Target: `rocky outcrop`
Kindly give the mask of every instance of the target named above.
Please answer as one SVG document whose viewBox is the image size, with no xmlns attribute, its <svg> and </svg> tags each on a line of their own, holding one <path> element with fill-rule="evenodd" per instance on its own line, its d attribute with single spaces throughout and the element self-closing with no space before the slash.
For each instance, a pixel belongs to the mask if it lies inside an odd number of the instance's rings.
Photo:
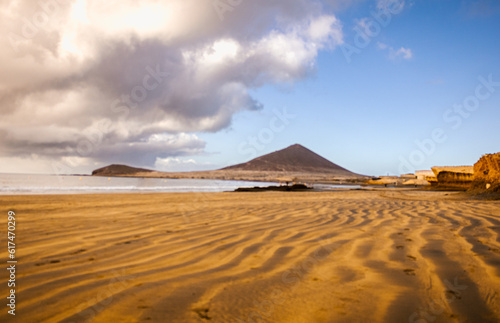
<svg viewBox="0 0 500 323">
<path fill-rule="evenodd" d="M 472 185 L 472 189 L 481 191 L 496 192 L 496 193 L 500 192 L 500 152 L 495 154 L 490 154 L 482 156 L 480 160 L 474 165 L 474 176 Z"/>
<path fill-rule="evenodd" d="M 445 171 L 439 172 L 437 177 L 438 185 L 442 186 L 468 189 L 471 185 L 473 178 L 473 173 L 465 173 Z"/>
<path fill-rule="evenodd" d="M 431 182 L 432 185 L 437 186 L 442 188 L 446 188 L 461 189 L 466 190 L 470 188 L 472 184 L 474 171 L 473 166 L 456 166 L 452 167 L 433 167 L 432 170 L 436 176 L 437 182 Z"/>
<path fill-rule="evenodd" d="M 301 184 L 293 184 L 295 185 L 287 186 L 289 185 L 283 186 L 279 186 L 257 187 L 241 187 L 236 189 L 235 192 L 252 192 L 273 191 L 303 191 L 312 190 L 312 187 L 308 187 L 307 185 Z"/>
<path fill-rule="evenodd" d="M 435 176 L 437 177 L 440 172 L 444 172 L 444 171 L 448 172 L 461 173 L 473 174 L 474 172 L 474 167 L 472 166 L 436 166 L 431 168 Z"/>
</svg>

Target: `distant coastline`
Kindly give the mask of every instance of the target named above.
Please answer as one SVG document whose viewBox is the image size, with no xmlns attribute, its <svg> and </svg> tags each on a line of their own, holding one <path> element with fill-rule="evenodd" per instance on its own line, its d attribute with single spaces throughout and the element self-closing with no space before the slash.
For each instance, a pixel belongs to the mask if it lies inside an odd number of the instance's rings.
<svg viewBox="0 0 500 323">
<path fill-rule="evenodd" d="M 399 176 L 387 176 L 373 177 L 357 174 L 335 164 L 299 144 L 295 144 L 286 148 L 254 159 L 247 162 L 211 171 L 179 172 L 163 172 L 117 164 L 110 165 L 93 171 L 92 176 L 144 178 L 182 179 L 201 179 L 264 182 L 273 182 L 286 185 L 299 184 L 320 184 L 341 185 L 346 184 L 391 187 L 406 187 L 469 191 L 474 194 L 489 193 L 500 194 L 500 153 L 484 155 L 474 166 L 437 166 L 427 171 L 417 171 L 413 174 L 403 174 Z"/>
<path fill-rule="evenodd" d="M 116 164 L 107 166 L 93 171 L 91 175 L 98 176 L 138 177 L 151 178 L 202 179 L 231 180 L 288 183 L 306 183 L 343 184 L 362 184 L 370 177 L 357 174 L 335 164 L 299 144 L 295 144 L 286 148 L 254 159 L 245 163 L 226 167 L 218 170 L 189 172 L 162 172 L 140 168 L 136 168 L 125 165 Z"/>
</svg>

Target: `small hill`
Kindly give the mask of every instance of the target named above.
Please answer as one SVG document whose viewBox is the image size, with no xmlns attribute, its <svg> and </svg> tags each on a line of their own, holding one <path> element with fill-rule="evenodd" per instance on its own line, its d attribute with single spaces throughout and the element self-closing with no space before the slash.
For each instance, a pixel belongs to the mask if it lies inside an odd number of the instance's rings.
<svg viewBox="0 0 500 323">
<path fill-rule="evenodd" d="M 124 165 L 114 164 L 93 171 L 92 174 L 94 176 L 132 176 L 136 174 L 143 173 L 150 173 L 154 171 L 140 168 L 136 168 Z"/>
<path fill-rule="evenodd" d="M 241 171 L 264 172 L 308 173 L 319 173 L 340 176 L 354 177 L 361 176 L 337 165 L 308 149 L 298 144 L 295 144 L 284 149 L 253 159 L 248 162 L 220 169 L 226 171 Z"/>
</svg>

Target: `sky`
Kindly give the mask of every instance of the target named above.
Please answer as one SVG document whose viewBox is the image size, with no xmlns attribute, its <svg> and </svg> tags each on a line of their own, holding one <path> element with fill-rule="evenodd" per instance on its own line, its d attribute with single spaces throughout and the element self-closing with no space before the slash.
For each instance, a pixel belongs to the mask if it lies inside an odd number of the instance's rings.
<svg viewBox="0 0 500 323">
<path fill-rule="evenodd" d="M 35 5 L 27 0 L 1 0 L 0 5 L 0 91 L 0 173 L 89 174 L 92 170 L 111 164 L 122 164 L 164 171 L 212 170 L 238 163 L 299 143 L 337 164 L 354 172 L 366 175 L 395 175 L 428 169 L 433 166 L 473 165 L 483 154 L 500 152 L 500 2 L 495 0 L 152 0 L 95 1 L 91 0 L 42 0 Z"/>
</svg>

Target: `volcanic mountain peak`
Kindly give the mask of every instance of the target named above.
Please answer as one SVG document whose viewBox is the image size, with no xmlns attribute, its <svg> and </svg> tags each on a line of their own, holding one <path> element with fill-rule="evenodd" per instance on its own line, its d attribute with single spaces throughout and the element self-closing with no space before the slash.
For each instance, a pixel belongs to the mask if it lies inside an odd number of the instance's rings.
<svg viewBox="0 0 500 323">
<path fill-rule="evenodd" d="M 283 176 L 292 176 L 303 180 L 305 179 L 313 181 L 320 180 L 330 180 L 333 178 L 348 178 L 355 179 L 364 178 L 364 176 L 353 173 L 333 163 L 299 144 L 296 144 L 286 148 L 254 159 L 246 163 L 227 167 L 219 170 L 202 172 L 169 173 L 153 171 L 146 169 L 136 168 L 124 165 L 110 165 L 93 171 L 91 175 L 100 176 L 155 177 L 162 178 L 166 177 L 177 178 L 197 178 L 253 180 L 257 180 L 276 181 Z"/>
<path fill-rule="evenodd" d="M 338 175 L 348 175 L 352 176 L 357 175 L 335 164 L 306 148 L 299 144 L 295 144 L 286 148 L 254 159 L 246 163 L 236 165 L 223 168 L 223 170 L 227 170 L 264 171 L 303 172 L 316 173 L 334 173 Z"/>
</svg>

